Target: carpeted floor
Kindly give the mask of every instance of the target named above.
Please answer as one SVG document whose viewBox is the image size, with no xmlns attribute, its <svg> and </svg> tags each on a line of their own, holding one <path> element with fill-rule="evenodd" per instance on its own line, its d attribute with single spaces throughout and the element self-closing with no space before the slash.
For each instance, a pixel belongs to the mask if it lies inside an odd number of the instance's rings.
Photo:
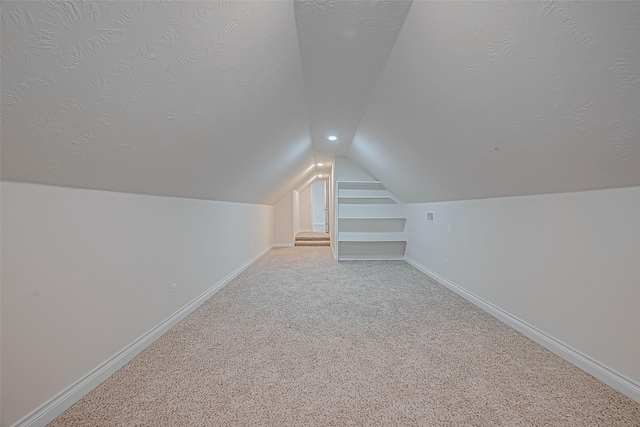
<svg viewBox="0 0 640 427">
<path fill-rule="evenodd" d="M 293 426 L 398 425 L 551 426 L 640 426 L 640 405 L 617 392 L 514 331 L 403 262 L 363 262 L 333 263 L 329 248 L 276 248 L 115 374 L 54 421 L 51 426 Z"/>
</svg>

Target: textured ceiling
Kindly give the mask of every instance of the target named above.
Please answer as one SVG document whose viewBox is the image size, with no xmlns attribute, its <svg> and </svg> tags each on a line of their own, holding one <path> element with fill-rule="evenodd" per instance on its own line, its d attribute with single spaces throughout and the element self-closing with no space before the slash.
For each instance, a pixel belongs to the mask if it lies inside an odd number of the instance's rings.
<svg viewBox="0 0 640 427">
<path fill-rule="evenodd" d="M 258 2 L 230 1 L 178 2 L 80 2 L 2 2 L 2 179 L 151 194 L 234 201 L 272 203 L 304 177 L 313 160 L 293 5 L 289 1 Z"/>
<path fill-rule="evenodd" d="M 640 2 L 415 2 L 412 7 L 351 146 L 349 156 L 360 164 L 405 202 L 434 201 L 560 192 L 640 185 Z"/>
<path fill-rule="evenodd" d="M 345 153 L 404 201 L 433 201 L 557 192 L 640 185 L 640 2 L 445 2 L 304 0 L 171 2 L 57 1 L 1 2 L 2 179 L 150 194 L 272 204 L 290 189 L 307 185 L 316 173 L 328 171 L 312 165 Z M 327 134 L 339 135 L 339 143 L 327 143 Z"/>
</svg>

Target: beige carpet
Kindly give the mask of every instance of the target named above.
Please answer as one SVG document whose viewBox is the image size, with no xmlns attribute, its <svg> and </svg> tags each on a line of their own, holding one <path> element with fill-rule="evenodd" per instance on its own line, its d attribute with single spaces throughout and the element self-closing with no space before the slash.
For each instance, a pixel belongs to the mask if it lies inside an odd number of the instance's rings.
<svg viewBox="0 0 640 427">
<path fill-rule="evenodd" d="M 295 237 L 295 246 L 330 246 L 330 238 L 329 233 L 319 232 L 299 232 Z"/>
<path fill-rule="evenodd" d="M 431 280 L 404 262 L 365 262 L 333 263 L 329 248 L 290 248 L 273 250 L 118 372 L 54 421 L 52 426 L 348 426 L 410 426 L 463 425 L 486 426 L 640 426 L 640 405 L 579 370 Z"/>
</svg>

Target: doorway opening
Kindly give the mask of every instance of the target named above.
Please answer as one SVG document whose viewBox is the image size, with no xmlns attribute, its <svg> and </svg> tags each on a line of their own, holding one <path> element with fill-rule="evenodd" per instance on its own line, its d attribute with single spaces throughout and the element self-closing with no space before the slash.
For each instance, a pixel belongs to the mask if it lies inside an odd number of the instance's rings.
<svg viewBox="0 0 640 427">
<path fill-rule="evenodd" d="M 328 181 L 316 181 L 311 184 L 312 214 L 312 231 L 317 232 L 328 233 L 329 231 L 328 216 L 328 206 L 327 187 Z"/>
<path fill-rule="evenodd" d="M 305 227 L 300 227 L 302 231 L 296 232 L 295 241 L 295 246 L 330 246 L 329 228 L 328 219 L 328 181 L 314 181 L 310 186 L 310 197 L 306 199 L 310 205 L 307 209 L 306 212 L 310 212 L 310 229 Z M 301 213 L 306 210 L 300 206 L 299 210 Z"/>
</svg>

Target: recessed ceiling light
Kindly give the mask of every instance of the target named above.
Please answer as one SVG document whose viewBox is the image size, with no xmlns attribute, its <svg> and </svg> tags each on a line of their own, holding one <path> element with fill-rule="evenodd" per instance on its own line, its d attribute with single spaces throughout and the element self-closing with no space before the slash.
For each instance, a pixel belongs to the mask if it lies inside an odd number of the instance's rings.
<svg viewBox="0 0 640 427">
<path fill-rule="evenodd" d="M 317 176 L 320 178 L 321 178 L 324 176 L 321 174 Z"/>
<path fill-rule="evenodd" d="M 325 164 L 321 163 L 318 163 L 317 166 L 319 167 L 321 167 Z"/>
<path fill-rule="evenodd" d="M 332 141 L 336 141 L 338 139 L 337 136 L 333 135 L 331 135 L 327 137 L 327 140 Z"/>
</svg>

